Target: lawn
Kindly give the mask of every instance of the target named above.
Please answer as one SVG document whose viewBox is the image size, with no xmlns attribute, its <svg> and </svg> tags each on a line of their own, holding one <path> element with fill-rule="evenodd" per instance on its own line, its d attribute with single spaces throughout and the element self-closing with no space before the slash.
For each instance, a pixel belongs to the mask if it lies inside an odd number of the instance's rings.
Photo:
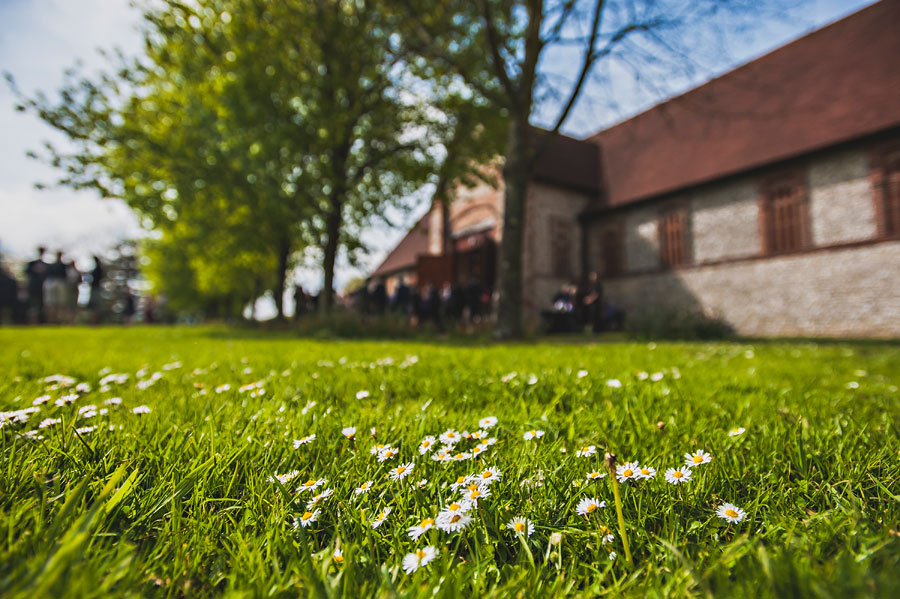
<svg viewBox="0 0 900 599">
<path fill-rule="evenodd" d="M 128 329 L 0 330 L 0 402 L 3 476 L 0 480 L 0 597 L 523 597 L 606 596 L 801 597 L 900 596 L 900 347 L 891 344 L 727 343 L 457 345 L 434 343 L 320 341 L 223 329 L 132 328 Z M 603 462 L 606 451 L 616 454 L 622 482 L 615 483 Z M 620 496 L 623 537 L 614 488 Z"/>
</svg>

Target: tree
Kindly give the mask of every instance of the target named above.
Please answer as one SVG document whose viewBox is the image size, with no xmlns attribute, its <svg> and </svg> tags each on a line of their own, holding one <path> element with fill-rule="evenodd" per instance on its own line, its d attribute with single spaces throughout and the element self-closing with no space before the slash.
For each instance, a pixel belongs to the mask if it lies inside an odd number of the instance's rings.
<svg viewBox="0 0 900 599">
<path fill-rule="evenodd" d="M 568 119 L 597 63 L 609 58 L 634 63 L 667 60 L 683 66 L 689 53 L 690 29 L 696 21 L 724 12 L 749 12 L 755 4 L 709 0 L 421 0 L 392 0 L 392 7 L 411 16 L 405 23 L 404 38 L 409 52 L 427 61 L 431 70 L 441 79 L 453 78 L 467 87 L 471 98 L 509 116 L 503 163 L 504 199 L 505 205 L 500 264 L 500 304 L 495 334 L 503 339 L 522 335 L 522 265 L 527 185 L 537 160 Z M 542 71 L 542 61 L 550 48 L 569 47 L 577 58 L 564 86 L 556 79 L 550 84 L 547 71 Z M 557 92 L 558 111 L 545 130 L 537 131 L 530 125 L 539 99 L 551 91 Z"/>
</svg>

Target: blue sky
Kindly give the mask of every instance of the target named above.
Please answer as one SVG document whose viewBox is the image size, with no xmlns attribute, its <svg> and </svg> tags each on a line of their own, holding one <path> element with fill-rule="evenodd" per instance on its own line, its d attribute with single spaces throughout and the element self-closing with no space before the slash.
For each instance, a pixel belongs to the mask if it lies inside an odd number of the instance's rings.
<svg viewBox="0 0 900 599">
<path fill-rule="evenodd" d="M 0 86 L 0 253 L 20 259 L 30 255 L 39 243 L 68 250 L 73 256 L 83 258 L 114 243 L 118 239 L 140 234 L 135 218 L 121 202 L 101 199 L 91 192 L 76 192 L 65 189 L 34 191 L 33 183 L 54 181 L 54 173 L 50 168 L 25 157 L 25 151 L 40 149 L 43 140 L 64 141 L 34 116 L 13 112 L 14 98 L 5 85 Z M 141 41 L 136 29 L 139 16 L 126 0 L 0 0 L 0 71 L 10 71 L 27 94 L 39 89 L 51 93 L 61 85 L 64 70 L 82 59 L 89 73 L 103 64 L 96 49 L 118 47 L 129 53 L 139 50 Z M 674 77 L 653 86 L 642 85 L 617 70 L 599 72 L 610 74 L 602 88 L 599 82 L 588 88 L 564 130 L 579 137 L 649 107 L 667 95 L 682 91 L 871 3 L 871 0 L 798 0 L 785 3 L 786 10 L 780 18 L 761 18 L 739 34 L 728 36 L 724 47 L 697 48 L 694 72 L 689 76 Z M 382 226 L 371 229 L 364 238 L 372 250 L 361 270 L 374 268 L 404 233 L 403 229 L 393 230 Z M 565 65 L 573 63 L 569 54 L 548 55 L 544 64 L 548 70 L 565 70 Z M 297 274 L 307 287 L 317 288 L 318 273 L 311 271 Z M 361 271 L 344 266 L 338 273 L 338 285 Z M 405 220 L 412 224 L 427 208 L 423 206 Z M 539 113 L 539 119 L 548 120 L 552 105 Z"/>
</svg>

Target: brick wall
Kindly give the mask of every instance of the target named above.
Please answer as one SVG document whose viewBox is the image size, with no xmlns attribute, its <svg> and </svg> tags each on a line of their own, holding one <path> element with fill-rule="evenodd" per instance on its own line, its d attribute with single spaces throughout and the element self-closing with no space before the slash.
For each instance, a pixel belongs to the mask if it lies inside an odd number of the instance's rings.
<svg viewBox="0 0 900 599">
<path fill-rule="evenodd" d="M 692 195 L 690 205 L 692 214 L 693 256 L 695 262 L 701 262 L 756 255 L 760 252 L 761 245 L 760 232 L 758 224 L 758 188 L 754 178 L 746 177 L 703 190 Z"/>
<path fill-rule="evenodd" d="M 872 196 L 868 155 L 863 149 L 857 148 L 827 154 L 809 164 L 810 213 L 813 245 L 821 245 L 872 238 L 876 235 L 875 206 Z"/>
</svg>

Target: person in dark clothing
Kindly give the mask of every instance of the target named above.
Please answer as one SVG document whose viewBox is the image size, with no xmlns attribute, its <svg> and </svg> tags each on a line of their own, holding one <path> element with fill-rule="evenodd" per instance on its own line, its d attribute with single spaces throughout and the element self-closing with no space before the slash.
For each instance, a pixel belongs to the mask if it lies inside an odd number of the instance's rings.
<svg viewBox="0 0 900 599">
<path fill-rule="evenodd" d="M 372 306 L 376 316 L 382 316 L 385 312 L 388 302 L 386 286 L 384 280 L 379 280 L 374 289 L 372 295 Z"/>
<path fill-rule="evenodd" d="M 577 290 L 575 286 L 570 284 L 564 284 L 556 294 L 552 298 L 553 307 L 549 314 L 550 324 L 549 333 L 565 333 L 574 332 L 578 329 L 574 311 Z"/>
<path fill-rule="evenodd" d="M 442 315 L 441 296 L 440 290 L 434 284 L 429 284 L 427 288 L 427 313 L 429 318 L 434 321 L 436 328 L 439 333 L 444 333 L 444 327 Z"/>
<path fill-rule="evenodd" d="M 43 289 L 43 298 L 48 322 L 57 324 L 63 321 L 66 313 L 68 288 L 67 281 L 67 266 L 63 259 L 63 251 L 56 251 L 56 261 L 47 266 Z"/>
<path fill-rule="evenodd" d="M 409 312 L 411 293 L 410 289 L 407 285 L 404 278 L 401 278 L 394 295 L 392 302 L 392 310 L 399 313 L 404 316 L 409 316 Z"/>
<path fill-rule="evenodd" d="M 44 246 L 37 247 L 38 255 L 37 259 L 30 262 L 26 265 L 25 272 L 27 279 L 28 298 L 27 303 L 28 318 L 40 323 L 46 323 L 46 315 L 44 303 L 44 294 L 43 290 L 44 284 L 47 274 L 48 265 L 43 259 L 46 249 Z"/>
<path fill-rule="evenodd" d="M 12 322 L 16 322 L 18 317 L 18 284 L 15 278 L 7 270 L 4 264 L 0 262 L 0 325 L 7 321 Z"/>
<path fill-rule="evenodd" d="M 102 283 L 105 277 L 105 273 L 99 256 L 93 255 L 94 265 L 90 272 L 90 294 L 88 302 L 88 307 L 91 313 L 92 322 L 97 323 L 101 320 L 103 308 L 102 295 Z"/>
<path fill-rule="evenodd" d="M 294 291 L 294 320 L 297 321 L 305 314 L 308 308 L 308 297 L 304 289 L 300 285 L 296 285 Z"/>
<path fill-rule="evenodd" d="M 476 279 L 472 279 L 466 288 L 465 304 L 469 311 L 469 321 L 473 324 L 480 322 L 482 311 L 482 295 L 483 291 L 482 286 Z"/>
<path fill-rule="evenodd" d="M 587 291 L 583 301 L 589 321 L 591 324 L 593 333 L 597 333 L 603 330 L 605 316 L 603 290 L 603 286 L 598 272 L 591 272 L 589 276 Z"/>
</svg>

